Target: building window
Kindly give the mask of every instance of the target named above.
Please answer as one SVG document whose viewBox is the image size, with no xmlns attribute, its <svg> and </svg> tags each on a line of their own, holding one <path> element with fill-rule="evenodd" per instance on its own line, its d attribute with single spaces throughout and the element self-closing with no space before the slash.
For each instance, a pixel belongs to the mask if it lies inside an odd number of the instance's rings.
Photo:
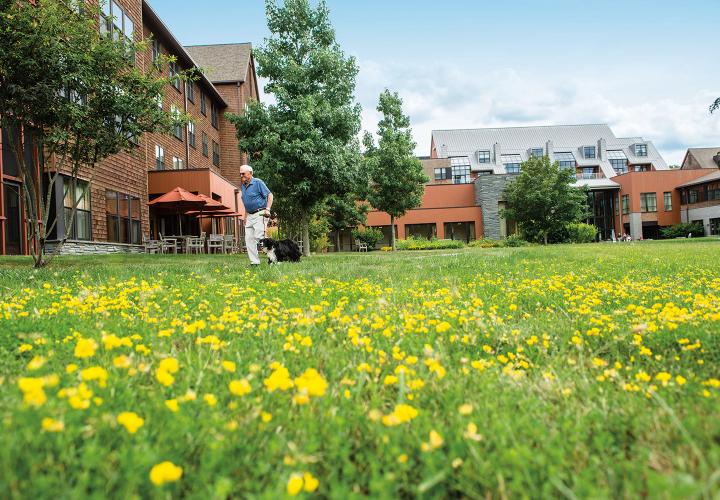
<svg viewBox="0 0 720 500">
<path fill-rule="evenodd" d="M 178 65 L 176 61 L 171 61 L 169 64 L 169 72 L 173 87 L 175 87 L 179 91 L 181 90 L 180 83 L 180 79 L 179 74 Z"/>
<path fill-rule="evenodd" d="M 640 193 L 640 200 L 641 212 L 657 212 L 657 198 L 656 193 L 652 192 L 650 193 Z"/>
<path fill-rule="evenodd" d="M 100 30 L 101 34 L 111 36 L 117 41 L 122 40 L 126 40 L 130 42 L 134 41 L 134 23 L 121 7 L 113 0 L 102 1 L 102 6 L 100 14 Z"/>
<path fill-rule="evenodd" d="M 68 177 L 63 177 L 64 199 L 63 203 L 66 237 L 70 239 L 79 240 L 92 240 L 91 223 L 91 212 L 89 183 L 77 179 L 73 189 L 73 179 Z M 70 225 L 74 205 L 76 207 L 71 230 L 68 232 Z"/>
<path fill-rule="evenodd" d="M 205 116 L 207 115 L 206 104 L 206 100 L 204 91 L 200 88 L 200 112 Z"/>
<path fill-rule="evenodd" d="M 163 147 L 159 145 L 155 145 L 156 166 L 156 170 L 164 170 L 165 166 L 164 162 L 165 156 Z"/>
<path fill-rule="evenodd" d="M 576 161 L 574 155 L 570 152 L 558 152 L 554 154 L 554 160 L 558 162 L 559 169 L 575 169 L 576 165 Z"/>
<path fill-rule="evenodd" d="M 152 44 L 152 62 L 157 68 L 159 65 L 159 59 L 161 55 L 161 46 L 159 40 L 155 39 L 153 39 Z"/>
<path fill-rule="evenodd" d="M 214 141 L 212 142 L 213 156 L 212 161 L 213 165 L 220 167 L 220 149 L 219 144 Z"/>
<path fill-rule="evenodd" d="M 720 235 L 720 218 L 710 218 L 709 221 L 709 227 L 710 235 Z"/>
<path fill-rule="evenodd" d="M 583 147 L 583 157 L 587 159 L 595 159 L 596 157 L 596 147 L 594 146 L 587 146 Z"/>
<path fill-rule="evenodd" d="M 596 176 L 595 168 L 593 167 L 583 167 L 582 170 L 582 179 L 595 179 L 597 175 Z"/>
<path fill-rule="evenodd" d="M 501 162 L 505 168 L 507 174 L 515 174 L 520 173 L 521 169 L 521 158 L 519 154 L 510 154 L 508 155 L 501 155 Z"/>
<path fill-rule="evenodd" d="M 435 168 L 434 171 L 434 180 L 436 181 L 447 180 L 451 178 L 452 174 L 452 169 L 450 168 Z"/>
<path fill-rule="evenodd" d="M 688 203 L 691 204 L 699 202 L 699 191 L 696 189 L 691 189 L 689 190 L 688 191 Z"/>
<path fill-rule="evenodd" d="M 163 96 L 162 94 L 158 94 L 156 97 L 157 104 L 159 109 L 163 110 Z"/>
<path fill-rule="evenodd" d="M 707 187 L 707 200 L 710 201 L 716 200 L 720 200 L 720 182 L 710 183 Z"/>
<path fill-rule="evenodd" d="M 184 161 L 182 158 L 176 157 L 174 155 L 173 160 L 173 169 L 176 170 L 181 170 L 185 168 Z"/>
<path fill-rule="evenodd" d="M 637 156 L 646 157 L 648 153 L 647 152 L 647 144 L 635 144 L 635 155 Z"/>
<path fill-rule="evenodd" d="M 171 105 L 170 111 L 172 116 L 175 123 L 173 129 L 173 134 L 177 139 L 182 140 L 182 127 L 180 121 L 180 112 L 176 105 Z"/>
<path fill-rule="evenodd" d="M 187 98 L 189 102 L 194 103 L 194 83 L 191 81 L 187 81 L 186 84 L 186 90 Z"/>
<path fill-rule="evenodd" d="M 620 174 L 627 173 L 627 158 L 623 151 L 619 150 L 608 150 L 607 155 L 608 159 L 616 174 Z"/>
<path fill-rule="evenodd" d="M 664 210 L 667 211 L 672 211 L 672 193 L 670 192 L 664 192 Z"/>
<path fill-rule="evenodd" d="M 636 172 L 649 172 L 650 170 L 650 165 L 635 165 L 635 167 L 634 167 Z"/>
<path fill-rule="evenodd" d="M 490 163 L 491 161 L 490 151 L 488 150 L 481 150 L 477 152 L 478 162 L 479 163 L 483 164 L 484 163 Z"/>
<path fill-rule="evenodd" d="M 211 104 L 211 124 L 216 130 L 219 126 L 218 117 L 218 110 L 217 106 L 213 101 Z"/>
<path fill-rule="evenodd" d="M 470 159 L 467 157 L 450 157 L 451 163 L 451 172 L 454 185 L 455 184 L 463 184 L 470 183 Z"/>
<path fill-rule="evenodd" d="M 188 141 L 190 146 L 194 148 L 196 147 L 196 145 L 195 126 L 193 122 L 189 122 L 187 126 L 188 132 Z"/>
<path fill-rule="evenodd" d="M 108 190 L 106 196 L 107 240 L 113 242 L 135 244 L 140 244 L 141 240 L 141 228 L 140 199 L 130 195 Z"/>
<path fill-rule="evenodd" d="M 628 214 L 630 210 L 630 196 L 627 194 L 623 195 L 622 196 L 622 214 Z"/>
<path fill-rule="evenodd" d="M 532 148 L 530 151 L 530 156 L 535 158 L 539 158 L 544 156 L 544 149 L 542 148 Z"/>
<path fill-rule="evenodd" d="M 206 133 L 202 131 L 202 154 L 206 157 L 210 156 L 209 155 L 208 146 L 208 137 Z"/>
</svg>

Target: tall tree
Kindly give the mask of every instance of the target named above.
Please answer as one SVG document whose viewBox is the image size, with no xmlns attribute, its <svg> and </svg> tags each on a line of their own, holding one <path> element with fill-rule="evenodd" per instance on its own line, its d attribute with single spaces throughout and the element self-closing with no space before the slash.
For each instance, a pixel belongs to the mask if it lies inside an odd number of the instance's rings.
<svg viewBox="0 0 720 500">
<path fill-rule="evenodd" d="M 271 36 L 254 52 L 260 76 L 269 79 L 264 91 L 275 96 L 275 104 L 250 103 L 244 115 L 228 115 L 236 127 L 240 150 L 250 153 L 257 176 L 263 179 L 276 197 L 279 214 L 297 213 L 303 230 L 303 249 L 306 256 L 310 253 L 309 224 L 311 215 L 329 195 L 342 196 L 351 191 L 356 172 L 361 166 L 357 136 L 360 129 L 360 106 L 354 102 L 355 81 L 358 70 L 354 57 L 346 57 L 336 41 L 326 5 L 322 0 L 314 10 L 307 0 L 286 0 L 281 7 L 275 0 L 267 0 L 266 11 Z"/>
<path fill-rule="evenodd" d="M 46 241 L 56 223 L 50 218 L 53 187 L 61 174 L 69 176 L 75 186 L 79 174 L 91 176 L 93 167 L 109 155 L 135 149 L 142 133 L 152 131 L 169 132 L 174 125 L 182 122 L 186 117 L 169 115 L 158 107 L 157 100 L 170 80 L 161 77 L 154 65 L 147 74 L 134 64 L 136 54 L 147 49 L 147 44 L 137 43 L 109 23 L 101 26 L 102 33 L 98 31 L 99 7 L 93 8 L 83 1 L 65 0 L 39 0 L 35 2 L 0 0 L 0 125 L 9 139 L 4 146 L 12 151 L 21 177 L 28 229 L 28 243 L 36 267 L 44 266 L 59 252 L 64 241 L 60 241 L 51 255 L 46 254 Z M 78 199 L 68 220 L 70 232 Z"/>
<path fill-rule="evenodd" d="M 551 234 L 561 231 L 570 223 L 583 221 L 587 215 L 587 189 L 571 186 L 576 179 L 574 169 L 560 169 L 557 162 L 551 163 L 547 156 L 531 158 L 521 164 L 521 174 L 504 190 L 508 209 L 503 209 L 502 216 L 516 220 L 525 237 L 547 243 Z"/>
<path fill-rule="evenodd" d="M 415 144 L 412 138 L 409 118 L 402 113 L 402 101 L 398 94 L 385 89 L 380 95 L 377 110 L 383 115 L 378 125 L 378 142 L 377 147 L 369 132 L 364 135 L 365 158 L 371 181 L 368 196 L 368 200 L 373 207 L 390 215 L 391 229 L 391 249 L 396 250 L 395 233 L 395 219 L 403 216 L 407 211 L 420 205 L 424 191 L 424 186 L 429 180 L 423 171 L 422 164 L 414 155 Z"/>
<path fill-rule="evenodd" d="M 367 214 L 369 210 L 369 206 L 364 203 L 358 203 L 358 200 L 364 198 L 352 192 L 344 196 L 331 196 L 326 202 L 324 214 L 335 236 L 334 244 L 337 252 L 341 250 L 341 243 L 340 232 L 345 229 L 354 228 L 360 225 L 364 225 L 367 219 Z"/>
</svg>

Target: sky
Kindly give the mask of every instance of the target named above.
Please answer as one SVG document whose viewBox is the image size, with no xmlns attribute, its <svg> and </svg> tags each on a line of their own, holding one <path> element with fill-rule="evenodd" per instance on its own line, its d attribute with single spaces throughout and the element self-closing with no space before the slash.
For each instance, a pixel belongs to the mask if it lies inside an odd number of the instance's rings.
<svg viewBox="0 0 720 500">
<path fill-rule="evenodd" d="M 399 93 L 411 122 L 417 155 L 429 155 L 432 130 L 443 129 L 601 123 L 607 123 L 618 137 L 642 137 L 653 142 L 668 164 L 680 164 L 688 147 L 720 147 L 720 111 L 711 115 L 707 108 L 720 94 L 720 47 L 717 24 L 720 17 L 720 0 L 505 0 L 445 1 L 409 0 L 326 0 L 338 42 L 345 53 L 356 58 L 359 68 L 355 95 L 362 108 L 362 129 L 375 132 L 380 117 L 375 108 L 380 93 L 386 88 Z M 201 3 L 161 0 L 149 2 L 182 45 L 247 42 L 258 48 L 268 36 L 264 0 L 205 0 Z"/>
</svg>

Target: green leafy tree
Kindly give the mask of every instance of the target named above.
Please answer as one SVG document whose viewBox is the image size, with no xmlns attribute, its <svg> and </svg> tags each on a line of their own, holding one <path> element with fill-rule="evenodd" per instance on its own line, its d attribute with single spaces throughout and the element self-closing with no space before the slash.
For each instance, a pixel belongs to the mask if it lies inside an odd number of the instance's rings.
<svg viewBox="0 0 720 500">
<path fill-rule="evenodd" d="M 547 244 L 551 236 L 563 232 L 568 224 L 584 221 L 587 215 L 587 188 L 578 188 L 571 185 L 575 180 L 574 170 L 560 169 L 557 162 L 551 163 L 547 156 L 529 159 L 521 164 L 521 173 L 505 190 L 505 199 L 508 207 L 502 211 L 502 216 L 515 220 L 526 238 Z"/>
<path fill-rule="evenodd" d="M 407 211 L 420 205 L 424 191 L 424 186 L 429 180 L 423 170 L 421 162 L 414 156 L 415 143 L 412 139 L 409 118 L 402 113 L 402 101 L 398 94 L 385 90 L 380 96 L 377 110 L 383 115 L 378 125 L 378 142 L 377 147 L 370 133 L 365 134 L 363 142 L 365 149 L 365 159 L 371 180 L 367 199 L 375 209 L 388 213 L 391 221 L 391 245 L 394 252 L 396 248 L 395 235 L 395 219 L 403 216 Z"/>
<path fill-rule="evenodd" d="M 342 196 L 334 195 L 327 200 L 324 212 L 330 227 L 335 234 L 335 239 L 334 244 L 337 252 L 341 250 L 340 231 L 349 228 L 353 228 L 360 225 L 364 225 L 367 219 L 367 214 L 369 210 L 369 206 L 364 203 L 358 203 L 357 199 L 362 199 L 356 193 L 352 192 Z"/>
<path fill-rule="evenodd" d="M 92 178 L 92 168 L 109 155 L 136 149 L 139 137 L 145 132 L 156 131 L 169 132 L 173 125 L 184 122 L 185 116 L 173 116 L 158 107 L 157 100 L 169 80 L 159 76 L 155 66 L 147 74 L 133 64 L 136 53 L 147 50 L 147 45 L 116 36 L 101 35 L 98 29 L 99 9 L 72 0 L 39 0 L 35 2 L 8 0 L 0 1 L 0 125 L 9 138 L 7 146 L 12 151 L 20 173 L 27 217 L 29 247 L 36 267 L 43 267 L 61 250 L 63 239 L 51 254 L 46 253 L 46 240 L 57 220 L 49 220 L 53 189 L 61 174 L 69 176 L 75 186 L 79 174 Z M 77 201 L 68 220 L 70 233 Z M 36 151 L 32 157 L 25 153 L 32 150 Z"/>
<path fill-rule="evenodd" d="M 275 104 L 250 103 L 244 115 L 227 115 L 236 126 L 240 149 L 249 153 L 257 176 L 264 180 L 279 202 L 274 205 L 280 217 L 297 217 L 302 227 L 304 254 L 310 253 L 309 220 L 322 203 L 331 195 L 343 196 L 352 191 L 361 165 L 357 135 L 360 129 L 360 106 L 354 102 L 355 81 L 358 69 L 354 58 L 345 56 L 336 40 L 325 2 L 321 1 L 315 9 L 311 8 L 308 0 L 286 0 L 281 7 L 276 1 L 267 0 L 266 11 L 271 36 L 264 45 L 254 51 L 260 76 L 269 79 L 264 91 L 275 96 Z"/>
</svg>

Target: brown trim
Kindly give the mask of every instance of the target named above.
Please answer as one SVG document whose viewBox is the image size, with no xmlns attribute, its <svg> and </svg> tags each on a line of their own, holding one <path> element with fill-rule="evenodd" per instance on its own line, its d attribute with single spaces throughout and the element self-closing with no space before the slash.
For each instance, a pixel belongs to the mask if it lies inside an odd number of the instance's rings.
<svg viewBox="0 0 720 500">
<path fill-rule="evenodd" d="M 482 208 L 478 205 L 473 205 L 469 206 L 445 206 L 441 207 L 427 208 L 419 207 L 408 210 L 408 212 L 412 211 L 425 210 L 443 210 L 450 209 L 473 208 Z M 378 210 L 371 210 L 367 213 L 386 213 L 386 212 Z"/>
</svg>

